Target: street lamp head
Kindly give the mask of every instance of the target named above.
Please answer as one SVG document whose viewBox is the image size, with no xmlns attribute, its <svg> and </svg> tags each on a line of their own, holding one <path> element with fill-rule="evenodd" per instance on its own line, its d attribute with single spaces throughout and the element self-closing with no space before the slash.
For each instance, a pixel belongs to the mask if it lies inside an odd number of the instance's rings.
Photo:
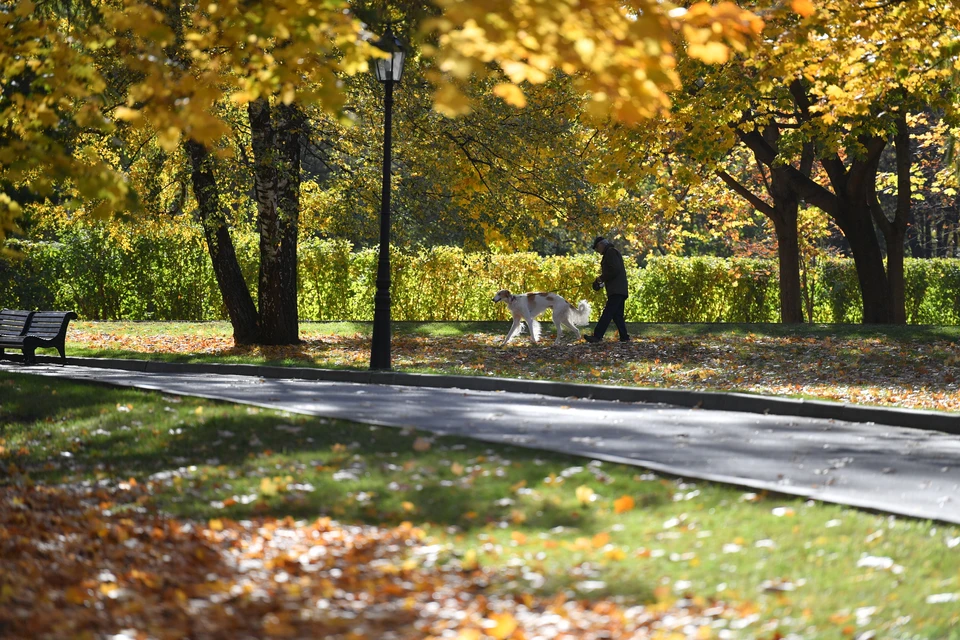
<svg viewBox="0 0 960 640">
<path fill-rule="evenodd" d="M 371 61 L 371 67 L 377 79 L 382 82 L 399 82 L 403 72 L 406 51 L 401 41 L 389 30 L 375 43 L 376 47 L 389 54 L 388 58 L 376 58 Z"/>
</svg>

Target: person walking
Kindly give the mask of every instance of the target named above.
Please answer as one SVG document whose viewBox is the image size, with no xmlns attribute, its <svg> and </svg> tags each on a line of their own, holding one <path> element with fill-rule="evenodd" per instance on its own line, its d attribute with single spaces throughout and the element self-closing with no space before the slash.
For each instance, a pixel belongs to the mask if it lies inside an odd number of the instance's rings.
<svg viewBox="0 0 960 640">
<path fill-rule="evenodd" d="M 625 303 L 628 297 L 628 286 L 626 273 L 622 255 L 609 240 L 601 236 L 594 240 L 593 249 L 602 255 L 601 264 L 601 274 L 591 285 L 596 292 L 602 287 L 606 288 L 607 300 L 600 317 L 595 327 L 593 335 L 585 334 L 584 339 L 589 343 L 600 343 L 612 319 L 619 332 L 619 340 L 626 343 L 629 339 L 624 314 Z"/>
</svg>

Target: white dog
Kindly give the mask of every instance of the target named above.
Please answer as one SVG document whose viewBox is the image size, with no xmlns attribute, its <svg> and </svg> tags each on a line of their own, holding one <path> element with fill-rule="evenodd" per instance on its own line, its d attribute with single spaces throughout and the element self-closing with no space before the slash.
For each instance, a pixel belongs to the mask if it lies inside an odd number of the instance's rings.
<svg viewBox="0 0 960 640">
<path fill-rule="evenodd" d="M 548 309 L 553 309 L 553 321 L 556 327 L 556 344 L 560 343 L 563 327 L 570 329 L 579 340 L 580 336 L 579 326 L 588 325 L 591 306 L 586 300 L 581 300 L 576 308 L 557 293 L 526 293 L 514 295 L 508 290 L 504 289 L 497 292 L 493 299 L 494 303 L 505 302 L 513 317 L 513 324 L 500 346 L 505 346 L 520 330 L 521 321 L 525 321 L 529 330 L 529 338 L 534 345 L 538 342 L 540 335 L 540 325 L 535 318 Z"/>
</svg>

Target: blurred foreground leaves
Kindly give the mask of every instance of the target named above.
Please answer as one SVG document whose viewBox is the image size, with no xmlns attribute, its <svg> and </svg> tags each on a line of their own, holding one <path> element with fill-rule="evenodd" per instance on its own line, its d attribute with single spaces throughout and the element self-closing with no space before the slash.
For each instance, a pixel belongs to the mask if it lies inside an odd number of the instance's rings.
<svg viewBox="0 0 960 640">
<path fill-rule="evenodd" d="M 311 522 L 268 518 L 237 521 L 216 518 L 205 523 L 178 520 L 151 510 L 148 490 L 136 482 L 102 483 L 70 487 L 10 486 L 0 488 L 0 629 L 4 638 L 296 638 L 433 638 L 482 639 L 654 637 L 712 637 L 712 624 L 722 619 L 721 627 L 741 617 L 742 610 L 697 598 L 677 598 L 665 590 L 654 604 L 626 607 L 610 600 L 574 600 L 565 595 L 496 594 L 489 586 L 498 579 L 493 570 L 480 567 L 475 556 L 456 558 L 439 545 L 426 544 L 422 531 L 407 522 L 392 528 L 341 524 L 326 517 Z"/>
</svg>

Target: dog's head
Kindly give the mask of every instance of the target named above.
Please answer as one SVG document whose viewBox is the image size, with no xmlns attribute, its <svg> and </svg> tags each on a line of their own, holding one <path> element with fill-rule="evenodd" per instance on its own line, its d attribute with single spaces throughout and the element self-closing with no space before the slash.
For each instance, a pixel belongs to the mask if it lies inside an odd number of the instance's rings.
<svg viewBox="0 0 960 640">
<path fill-rule="evenodd" d="M 506 301 L 510 299 L 511 295 L 510 291 L 505 289 L 501 289 L 503 290 L 498 291 L 493 298 L 493 302 L 496 303 L 502 301 Z"/>
</svg>

